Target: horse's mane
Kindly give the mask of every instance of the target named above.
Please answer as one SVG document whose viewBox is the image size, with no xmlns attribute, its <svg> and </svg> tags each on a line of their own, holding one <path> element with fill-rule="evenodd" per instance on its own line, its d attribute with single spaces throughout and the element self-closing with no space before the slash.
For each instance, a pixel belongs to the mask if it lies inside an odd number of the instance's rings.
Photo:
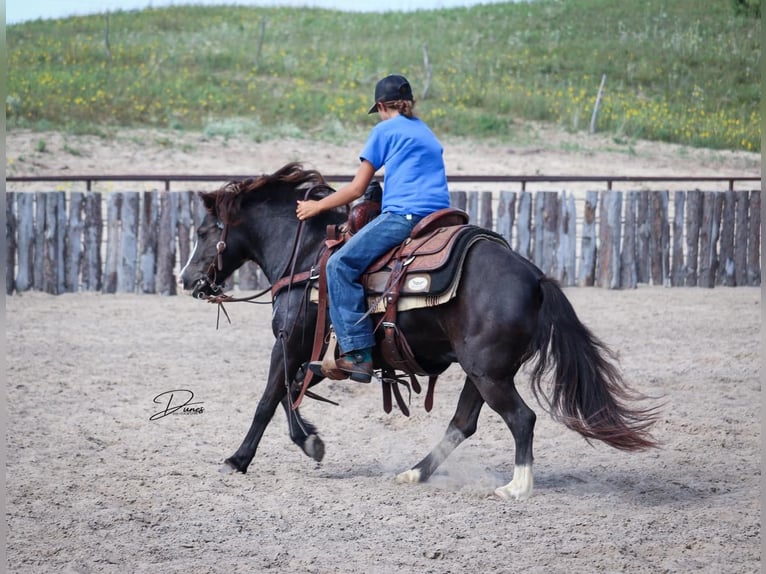
<svg viewBox="0 0 766 574">
<path fill-rule="evenodd" d="M 317 170 L 305 170 L 299 162 L 291 162 L 271 174 L 266 174 L 240 181 L 231 181 L 214 192 L 204 192 L 200 194 L 206 206 L 222 221 L 226 223 L 235 223 L 244 203 L 257 192 L 271 185 L 282 183 L 291 184 L 294 189 L 305 189 L 308 184 L 310 188 L 318 185 L 319 189 L 312 191 L 312 196 L 319 195 L 320 191 L 325 193 L 332 190 L 322 175 Z"/>
</svg>

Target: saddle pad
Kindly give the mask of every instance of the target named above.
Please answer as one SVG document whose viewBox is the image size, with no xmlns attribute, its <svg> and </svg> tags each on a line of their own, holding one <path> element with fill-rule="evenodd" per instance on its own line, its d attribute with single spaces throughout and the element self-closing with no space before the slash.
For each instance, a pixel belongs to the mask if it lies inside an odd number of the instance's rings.
<svg viewBox="0 0 766 574">
<path fill-rule="evenodd" d="M 437 306 L 447 302 L 455 297 L 460 278 L 456 277 L 453 286 L 443 294 L 434 296 L 424 295 L 409 295 L 400 297 L 397 303 L 397 311 L 405 311 L 420 308 Z M 367 296 L 368 306 L 373 314 L 385 312 L 385 302 L 380 300 L 378 296 Z M 318 303 L 319 297 L 319 289 L 313 286 L 310 296 L 311 303 Z"/>
<path fill-rule="evenodd" d="M 433 251 L 425 249 L 423 260 L 418 258 L 420 252 L 416 249 L 412 254 L 414 258 L 406 258 L 410 262 L 406 269 L 407 273 L 400 290 L 400 296 L 420 295 L 437 296 L 449 291 L 452 286 L 455 277 L 459 275 L 463 261 L 468 250 L 476 241 L 484 239 L 494 241 L 502 244 L 510 249 L 507 243 L 503 237 L 487 229 L 472 225 L 461 226 L 455 239 L 444 245 L 443 251 L 435 257 Z M 363 283 L 368 294 L 380 295 L 385 291 L 391 271 L 390 266 L 363 276 Z"/>
</svg>

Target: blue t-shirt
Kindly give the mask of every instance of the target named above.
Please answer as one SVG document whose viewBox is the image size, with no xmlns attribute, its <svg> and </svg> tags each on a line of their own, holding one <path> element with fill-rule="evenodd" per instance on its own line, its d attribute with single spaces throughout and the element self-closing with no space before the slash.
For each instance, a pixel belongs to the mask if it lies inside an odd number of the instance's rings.
<svg viewBox="0 0 766 574">
<path fill-rule="evenodd" d="M 443 149 L 439 141 L 424 122 L 417 118 L 409 118 L 400 115 L 380 122 L 373 128 L 360 155 L 360 159 L 369 161 L 377 171 L 385 165 L 384 189 L 381 208 L 383 212 L 391 212 L 402 215 L 410 214 L 424 216 L 450 205 L 445 166 L 443 160 Z"/>
</svg>

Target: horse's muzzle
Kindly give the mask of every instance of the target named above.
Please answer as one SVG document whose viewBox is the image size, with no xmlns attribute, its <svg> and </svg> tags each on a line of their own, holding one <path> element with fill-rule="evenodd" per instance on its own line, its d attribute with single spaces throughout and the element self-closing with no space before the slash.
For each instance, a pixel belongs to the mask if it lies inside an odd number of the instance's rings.
<svg viewBox="0 0 766 574">
<path fill-rule="evenodd" d="M 200 277 L 195 283 L 191 294 L 194 298 L 203 300 L 208 298 L 208 297 L 220 294 L 222 290 L 221 286 L 213 283 L 206 277 Z"/>
</svg>

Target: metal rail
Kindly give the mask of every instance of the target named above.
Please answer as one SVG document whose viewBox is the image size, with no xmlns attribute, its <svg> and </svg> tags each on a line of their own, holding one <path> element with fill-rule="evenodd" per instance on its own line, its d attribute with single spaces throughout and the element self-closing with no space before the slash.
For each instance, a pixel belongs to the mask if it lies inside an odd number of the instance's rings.
<svg viewBox="0 0 766 574">
<path fill-rule="evenodd" d="M 456 175 L 447 177 L 449 182 L 496 183 L 521 183 L 521 190 L 526 190 L 527 183 L 574 182 L 585 182 L 606 183 L 607 189 L 611 190 L 615 182 L 727 182 L 730 192 L 734 189 L 735 182 L 760 182 L 762 177 L 752 176 L 567 176 L 545 175 Z M 87 191 L 91 191 L 93 182 L 120 181 L 145 182 L 150 181 L 163 182 L 166 191 L 170 191 L 171 182 L 192 181 L 203 182 L 234 181 L 252 178 L 254 174 L 242 175 L 219 174 L 215 175 L 141 174 L 132 175 L 90 175 L 14 176 L 6 177 L 6 182 L 30 183 L 39 182 L 85 182 Z M 333 182 L 347 182 L 353 180 L 353 175 L 326 175 L 325 180 Z"/>
</svg>

